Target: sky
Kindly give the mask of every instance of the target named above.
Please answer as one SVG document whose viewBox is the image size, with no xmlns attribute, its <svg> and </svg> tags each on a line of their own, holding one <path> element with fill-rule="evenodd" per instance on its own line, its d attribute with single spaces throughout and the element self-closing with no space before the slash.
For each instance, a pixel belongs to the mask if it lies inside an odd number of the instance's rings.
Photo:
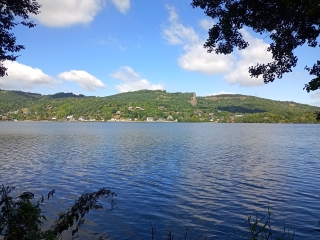
<svg viewBox="0 0 320 240">
<path fill-rule="evenodd" d="M 46 94 L 53 94 L 59 92 L 71 92 L 88 96 L 106 96 L 143 89 L 155 90 L 160 89 L 170 92 L 195 92 L 197 96 L 204 96 L 228 93 L 249 95 L 276 100 L 297 102 L 320 106 L 320 92 L 307 93 L 302 87 L 312 79 L 304 69 L 305 65 L 312 66 L 319 56 L 319 48 L 312 48 L 305 46 L 296 49 L 295 53 L 298 57 L 298 63 L 291 73 L 287 74 L 281 79 L 276 79 L 273 83 L 265 84 L 261 78 L 251 78 L 248 72 L 250 66 L 271 61 L 271 54 L 267 52 L 268 42 L 267 35 L 259 35 L 244 27 L 241 32 L 250 45 L 247 49 L 234 52 L 228 55 L 219 55 L 207 52 L 203 45 L 208 37 L 208 30 L 214 23 L 214 19 L 208 18 L 200 8 L 193 9 L 190 4 L 192 0 L 160 0 L 154 1 L 126 0 L 37 0 L 42 5 L 40 14 L 31 16 L 32 20 L 37 23 L 36 27 L 30 29 L 21 25 L 12 30 L 17 39 L 17 43 L 25 46 L 16 62 L 5 62 L 9 75 L 0 79 L 0 89 L 17 90 Z"/>
</svg>

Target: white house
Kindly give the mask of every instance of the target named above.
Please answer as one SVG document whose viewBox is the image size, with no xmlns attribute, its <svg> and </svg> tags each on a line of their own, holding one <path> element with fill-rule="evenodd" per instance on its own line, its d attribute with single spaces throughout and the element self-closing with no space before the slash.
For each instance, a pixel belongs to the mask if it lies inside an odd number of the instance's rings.
<svg viewBox="0 0 320 240">
<path fill-rule="evenodd" d="M 154 122 L 153 117 L 147 117 L 146 121 L 147 119 L 147 122 L 153 122 L 153 120 Z"/>
</svg>

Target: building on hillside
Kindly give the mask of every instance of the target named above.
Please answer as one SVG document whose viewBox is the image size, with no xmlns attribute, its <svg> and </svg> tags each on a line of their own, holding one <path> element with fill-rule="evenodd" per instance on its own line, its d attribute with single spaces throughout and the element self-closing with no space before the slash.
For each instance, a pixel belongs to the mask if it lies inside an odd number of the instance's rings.
<svg viewBox="0 0 320 240">
<path fill-rule="evenodd" d="M 153 122 L 154 121 L 153 117 L 147 117 L 146 121 L 147 119 L 147 122 Z"/>
<path fill-rule="evenodd" d="M 17 111 L 8 112 L 11 114 L 17 115 L 19 112 L 19 110 L 15 110 Z"/>
<path fill-rule="evenodd" d="M 67 120 L 72 121 L 74 120 L 73 115 L 69 115 L 68 117 L 67 115 Z"/>
<path fill-rule="evenodd" d="M 168 121 L 164 118 L 160 118 L 156 121 L 159 122 L 166 122 Z"/>
</svg>

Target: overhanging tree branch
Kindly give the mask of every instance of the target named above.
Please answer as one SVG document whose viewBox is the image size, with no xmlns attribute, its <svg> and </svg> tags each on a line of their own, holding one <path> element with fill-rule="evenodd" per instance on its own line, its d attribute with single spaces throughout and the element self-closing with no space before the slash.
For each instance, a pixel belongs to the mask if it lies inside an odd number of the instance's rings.
<svg viewBox="0 0 320 240">
<path fill-rule="evenodd" d="M 39 8 L 42 6 L 34 0 L 0 0 L 0 78 L 7 74 L 7 69 L 4 65 L 4 61 L 8 60 L 13 61 L 17 60 L 18 55 L 15 54 L 25 48 L 23 45 L 16 44 L 16 38 L 11 31 L 14 27 L 20 24 L 30 28 L 34 27 L 36 24 L 32 21 L 28 20 L 30 14 L 40 14 Z M 21 21 L 16 21 L 16 19 L 21 19 Z"/>
<path fill-rule="evenodd" d="M 232 53 L 235 48 L 242 50 L 250 45 L 244 40 L 240 30 L 245 26 L 250 28 L 255 32 L 261 34 L 268 34 L 272 42 L 267 50 L 272 53 L 273 61 L 266 64 L 258 64 L 249 68 L 250 77 L 258 77 L 262 75 L 265 83 L 273 82 L 277 78 L 282 78 L 283 74 L 290 72 L 296 65 L 299 58 L 292 53 L 296 48 L 305 44 L 312 48 L 319 47 L 317 40 L 320 33 L 319 22 L 320 24 L 320 0 L 302 0 L 298 1 L 294 0 L 194 0 L 191 4 L 194 8 L 199 7 L 203 9 L 206 15 L 214 19 L 216 23 L 209 31 L 209 37 L 203 46 L 210 52 L 213 51 L 218 54 L 227 54 Z M 304 86 L 308 92 L 320 89 L 320 70 L 319 61 L 313 66 L 304 68 L 311 74 L 317 77 Z"/>
</svg>

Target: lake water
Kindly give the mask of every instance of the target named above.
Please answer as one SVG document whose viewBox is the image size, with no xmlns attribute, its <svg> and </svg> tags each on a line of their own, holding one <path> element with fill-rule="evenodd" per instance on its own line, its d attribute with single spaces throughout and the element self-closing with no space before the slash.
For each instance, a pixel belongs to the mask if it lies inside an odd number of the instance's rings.
<svg viewBox="0 0 320 240">
<path fill-rule="evenodd" d="M 237 239 L 242 236 L 248 228 L 244 223 L 249 215 L 263 217 L 267 212 L 268 203 L 271 209 L 271 221 L 275 230 L 282 230 L 284 223 L 291 230 L 295 229 L 295 239 L 320 239 L 320 233 L 316 231 L 320 215 L 320 150 L 319 145 L 320 125 L 249 124 L 171 123 L 104 123 L 0 122 L 0 181 L 6 185 L 17 186 L 17 194 L 27 190 L 40 194 L 46 194 L 49 190 L 56 189 L 56 193 L 52 199 L 46 202 L 44 210 L 51 216 L 69 208 L 77 197 L 85 191 L 94 191 L 101 187 L 114 187 L 116 207 L 111 211 L 109 201 L 102 200 L 105 209 L 91 212 L 80 235 L 84 239 L 103 237 L 110 239 L 151 239 L 151 222 L 156 228 L 155 239 L 164 239 L 170 229 L 176 238 L 182 237 L 188 226 L 188 239 L 197 239 L 202 233 L 209 239 Z"/>
</svg>

